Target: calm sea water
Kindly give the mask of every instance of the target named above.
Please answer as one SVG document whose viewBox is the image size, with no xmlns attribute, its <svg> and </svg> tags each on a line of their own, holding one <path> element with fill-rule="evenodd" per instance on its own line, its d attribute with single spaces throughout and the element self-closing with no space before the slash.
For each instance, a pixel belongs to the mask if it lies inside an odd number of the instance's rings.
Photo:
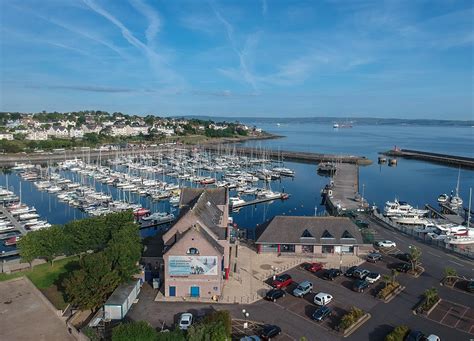
<svg viewBox="0 0 474 341">
<path fill-rule="evenodd" d="M 385 201 L 398 198 L 420 207 L 428 203 L 436 206 L 437 196 L 441 193 L 448 193 L 455 188 L 459 169 L 436 164 L 413 160 L 399 159 L 397 168 L 377 164 L 378 152 L 385 151 L 396 145 L 402 148 L 414 149 L 474 157 L 474 128 L 407 126 L 355 126 L 350 129 L 333 129 L 331 125 L 319 124 L 283 124 L 279 126 L 275 124 L 257 124 L 268 132 L 286 136 L 280 139 L 259 141 L 247 141 L 245 145 L 274 149 L 343 154 L 361 155 L 366 156 L 374 161 L 373 165 L 361 167 L 360 176 L 360 190 L 370 202 L 382 207 Z M 271 183 L 271 189 L 291 193 L 290 200 L 279 201 L 242 208 L 239 212 L 232 213 L 235 222 L 241 227 L 249 229 L 250 236 L 256 226 L 276 215 L 312 215 L 325 213 L 321 202 L 320 191 L 329 180 L 316 174 L 316 165 L 288 162 L 284 165 L 296 171 L 295 178 L 285 178 Z M 8 180 L 9 188 L 19 194 L 21 181 L 22 201 L 31 206 L 35 206 L 40 215 L 53 224 L 62 224 L 71 220 L 84 218 L 84 213 L 59 201 L 54 194 L 38 191 L 31 182 L 23 181 L 14 173 L 10 174 L 0 174 L 0 185 L 5 186 Z M 168 211 L 173 210 L 167 202 L 155 202 L 137 195 L 120 192 L 116 188 L 98 183 L 93 183 L 98 191 L 112 194 L 116 198 L 125 198 L 132 202 L 138 202 L 154 211 Z M 460 193 L 467 207 L 469 188 L 474 186 L 474 171 L 461 169 L 460 180 Z M 80 180 L 77 174 L 63 171 L 62 175 L 70 178 L 76 181 Z M 156 230 L 143 230 L 142 235 L 152 235 Z"/>
</svg>

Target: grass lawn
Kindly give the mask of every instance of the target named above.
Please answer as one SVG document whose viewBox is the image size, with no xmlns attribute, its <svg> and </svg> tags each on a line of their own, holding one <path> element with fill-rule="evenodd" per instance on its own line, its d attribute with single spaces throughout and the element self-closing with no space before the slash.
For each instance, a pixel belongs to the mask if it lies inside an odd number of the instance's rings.
<svg viewBox="0 0 474 341">
<path fill-rule="evenodd" d="M 54 262 L 52 267 L 49 263 L 47 263 L 35 266 L 33 269 L 9 274 L 0 273 L 0 281 L 3 281 L 23 276 L 27 276 L 44 295 L 59 309 L 64 309 L 67 305 L 64 299 L 64 294 L 59 287 L 59 285 L 64 277 L 65 274 L 77 268 L 78 264 L 78 257 L 74 256 L 59 260 Z"/>
</svg>

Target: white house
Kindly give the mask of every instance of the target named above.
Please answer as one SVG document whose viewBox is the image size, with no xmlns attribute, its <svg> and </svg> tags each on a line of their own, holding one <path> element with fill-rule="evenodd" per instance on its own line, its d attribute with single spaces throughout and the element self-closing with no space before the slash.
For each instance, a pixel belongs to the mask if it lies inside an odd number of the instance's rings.
<svg viewBox="0 0 474 341">
<path fill-rule="evenodd" d="M 65 127 L 59 126 L 61 127 L 50 127 L 47 131 L 47 135 L 59 138 L 67 138 L 69 137 L 69 133 L 67 129 Z"/>
<path fill-rule="evenodd" d="M 94 133 L 99 134 L 102 129 L 102 127 L 98 125 L 82 125 L 81 130 L 82 128 L 83 134 L 90 133 Z"/>
<path fill-rule="evenodd" d="M 0 140 L 13 140 L 13 134 L 9 133 L 0 133 Z"/>
<path fill-rule="evenodd" d="M 84 135 L 84 131 L 81 129 L 71 128 L 69 131 L 69 137 L 72 138 L 82 138 Z"/>
<path fill-rule="evenodd" d="M 48 135 L 46 131 L 38 130 L 32 130 L 34 131 L 29 131 L 25 139 L 28 140 L 40 141 L 41 140 L 46 140 L 48 139 Z"/>
</svg>

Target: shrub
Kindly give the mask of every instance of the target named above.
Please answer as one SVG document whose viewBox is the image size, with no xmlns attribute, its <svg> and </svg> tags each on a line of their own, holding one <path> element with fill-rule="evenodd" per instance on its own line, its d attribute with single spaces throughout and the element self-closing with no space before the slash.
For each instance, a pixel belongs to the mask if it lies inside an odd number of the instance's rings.
<svg viewBox="0 0 474 341">
<path fill-rule="evenodd" d="M 344 331 L 347 329 L 359 320 L 365 313 L 364 311 L 356 307 L 352 307 L 350 311 L 344 315 L 339 323 L 338 328 L 340 331 Z"/>
<path fill-rule="evenodd" d="M 433 287 L 433 288 L 426 289 L 423 295 L 424 297 L 424 301 L 422 305 L 421 304 L 421 309 L 422 311 L 426 311 L 430 309 L 439 299 L 439 297 L 437 289 Z"/>
<path fill-rule="evenodd" d="M 112 341 L 127 341 L 131 340 L 150 341 L 155 341 L 157 337 L 157 334 L 153 327 L 150 326 L 147 322 L 143 321 L 134 322 L 121 324 L 113 329 L 112 334 Z"/>
<path fill-rule="evenodd" d="M 390 283 L 391 282 L 387 283 L 386 283 L 382 289 L 377 293 L 377 298 L 384 299 L 390 295 L 393 291 L 397 289 L 400 285 L 398 282 L 394 282 Z"/>
<path fill-rule="evenodd" d="M 409 332 L 409 328 L 407 326 L 403 325 L 399 326 L 397 326 L 394 330 L 385 337 L 385 341 L 401 341 L 405 340 L 406 337 Z"/>
</svg>

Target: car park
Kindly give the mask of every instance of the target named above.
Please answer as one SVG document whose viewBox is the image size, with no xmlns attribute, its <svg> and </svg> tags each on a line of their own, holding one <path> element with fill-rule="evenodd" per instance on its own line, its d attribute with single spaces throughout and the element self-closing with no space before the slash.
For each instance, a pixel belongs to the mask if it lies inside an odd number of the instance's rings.
<svg viewBox="0 0 474 341">
<path fill-rule="evenodd" d="M 261 336 L 261 338 L 265 340 L 269 340 L 274 337 L 280 334 L 281 334 L 281 328 L 275 325 L 266 325 L 263 329 L 263 330 L 260 336 Z"/>
<path fill-rule="evenodd" d="M 353 266 L 349 268 L 345 271 L 344 276 L 348 277 L 352 277 L 354 272 L 355 271 L 359 268 L 357 266 Z"/>
<path fill-rule="evenodd" d="M 352 288 L 353 291 L 358 292 L 362 292 L 369 287 L 369 282 L 365 281 L 367 280 L 357 279 L 359 280 L 354 281 Z"/>
<path fill-rule="evenodd" d="M 286 295 L 285 291 L 284 291 L 280 289 L 270 289 L 266 294 L 265 298 L 270 301 L 276 302 L 276 300 L 282 297 L 285 297 Z"/>
<path fill-rule="evenodd" d="M 311 293 L 313 288 L 313 284 L 311 282 L 307 281 L 302 281 L 293 291 L 293 295 L 297 297 L 304 297 L 306 294 Z"/>
<path fill-rule="evenodd" d="M 329 316 L 331 316 L 332 312 L 331 308 L 330 308 L 327 306 L 322 306 L 318 308 L 317 308 L 312 315 L 312 318 L 317 321 L 319 322 L 322 321 Z"/>
<path fill-rule="evenodd" d="M 376 245 L 383 248 L 394 248 L 396 247 L 396 243 L 392 241 L 388 240 L 384 240 L 382 241 L 378 241 Z"/>
<path fill-rule="evenodd" d="M 275 280 L 272 282 L 272 286 L 279 289 L 284 288 L 292 284 L 293 281 L 291 276 L 287 274 L 281 274 L 283 275 L 276 276 Z"/>
<path fill-rule="evenodd" d="M 303 263 L 302 267 L 306 270 L 311 272 L 314 273 L 315 273 L 323 269 L 323 264 L 321 263 L 317 263 L 313 262 L 315 263 Z"/>
<path fill-rule="evenodd" d="M 359 268 L 353 272 L 353 277 L 359 279 L 365 279 L 365 278 L 370 272 L 370 271 L 365 269 L 361 269 Z"/>
<path fill-rule="evenodd" d="M 410 262 L 411 258 L 411 255 L 408 253 L 397 253 L 395 256 L 395 258 L 400 259 L 402 261 L 406 262 Z"/>
<path fill-rule="evenodd" d="M 382 255 L 380 253 L 376 252 L 372 252 L 367 255 L 367 262 L 376 263 L 378 261 L 382 260 Z"/>
<path fill-rule="evenodd" d="M 179 329 L 184 330 L 186 330 L 192 325 L 193 321 L 193 315 L 190 313 L 182 313 L 179 320 Z"/>
<path fill-rule="evenodd" d="M 324 274 L 323 273 L 323 278 L 331 281 L 338 277 L 342 274 L 341 270 L 333 268 L 326 270 Z"/>
<path fill-rule="evenodd" d="M 399 272 L 403 272 L 405 273 L 411 270 L 411 265 L 407 263 L 403 263 L 404 262 L 400 263 L 396 263 L 393 265 L 393 269 L 397 270 Z"/>
<path fill-rule="evenodd" d="M 314 303 L 317 305 L 322 306 L 326 305 L 332 301 L 333 297 L 332 295 L 326 293 L 320 292 L 314 296 Z"/>
<path fill-rule="evenodd" d="M 381 277 L 380 273 L 372 272 L 365 277 L 365 281 L 366 281 L 370 284 L 372 284 L 378 281 Z"/>
</svg>

